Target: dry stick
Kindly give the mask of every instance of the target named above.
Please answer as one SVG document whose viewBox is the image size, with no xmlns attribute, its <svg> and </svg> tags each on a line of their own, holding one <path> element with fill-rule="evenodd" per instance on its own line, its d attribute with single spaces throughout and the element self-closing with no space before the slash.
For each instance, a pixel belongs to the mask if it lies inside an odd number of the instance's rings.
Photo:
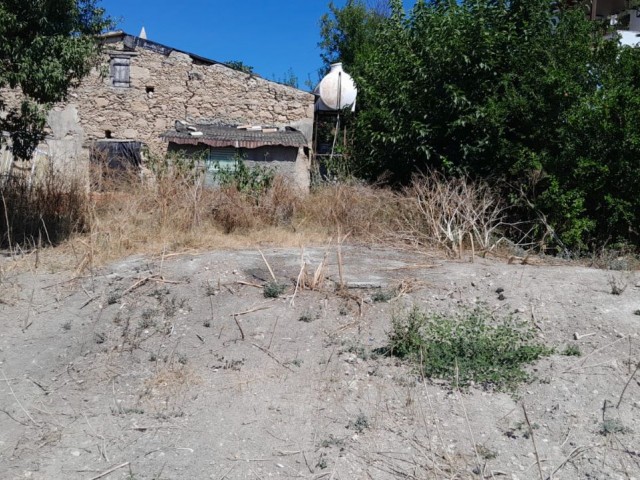
<svg viewBox="0 0 640 480">
<path fill-rule="evenodd" d="M 424 352 L 422 348 L 420 350 L 420 363 L 421 367 L 420 370 L 422 383 L 429 405 L 432 414 L 434 419 L 434 423 L 441 443 L 443 455 L 446 460 L 451 464 L 451 460 L 448 456 L 446 447 L 444 441 L 444 437 L 442 433 L 431 397 L 428 391 L 423 367 L 424 363 Z"/>
<path fill-rule="evenodd" d="M 616 409 L 620 409 L 619 408 L 623 399 L 623 397 L 629 385 L 633 379 L 635 375 L 640 368 L 640 362 L 638 362 L 635 369 L 629 378 L 624 387 L 620 395 L 619 400 L 616 406 Z"/>
<path fill-rule="evenodd" d="M 342 242 L 338 241 L 337 257 L 338 261 L 338 265 L 340 284 L 340 288 L 344 288 L 345 284 L 344 285 L 343 270 L 343 265 L 341 248 Z"/>
<path fill-rule="evenodd" d="M 579 446 L 574 449 L 565 459 L 551 474 L 546 480 L 552 480 L 554 475 L 560 470 L 569 462 L 579 455 L 591 449 L 595 448 L 595 446 Z"/>
<path fill-rule="evenodd" d="M 455 361 L 455 367 L 456 389 L 459 400 L 463 410 L 466 422 L 467 428 L 468 428 L 473 447 L 476 458 L 478 473 L 482 473 L 480 458 L 475 440 L 466 408 L 463 401 L 459 386 L 459 369 L 457 359 Z"/>
<path fill-rule="evenodd" d="M 23 333 L 30 327 L 33 322 L 34 321 L 29 321 L 30 319 L 33 302 L 34 292 L 35 292 L 35 288 L 33 288 L 32 291 L 30 300 L 27 312 L 27 315 L 24 322 L 23 327 L 22 329 Z"/>
<path fill-rule="evenodd" d="M 270 339 L 269 345 L 266 349 L 270 350 L 277 325 L 278 323 L 279 317 L 276 317 L 275 323 L 274 325 Z"/>
<path fill-rule="evenodd" d="M 299 274 L 297 278 L 295 287 L 293 295 L 290 302 L 290 306 L 294 306 L 294 303 L 296 295 L 301 283 L 301 279 L 303 275 L 305 270 L 304 253 L 304 247 L 302 247 L 301 252 L 301 266 Z"/>
<path fill-rule="evenodd" d="M 263 253 L 259 248 L 258 250 L 259 252 L 262 257 L 262 258 L 266 265 L 274 282 L 277 282 L 277 280 L 271 267 L 265 257 Z"/>
<path fill-rule="evenodd" d="M 245 281 L 236 281 L 235 283 L 242 285 L 250 286 L 258 288 L 263 288 L 263 285 L 261 285 Z"/>
<path fill-rule="evenodd" d="M 244 311 L 230 314 L 230 316 L 239 316 L 244 315 L 258 311 L 264 310 L 272 308 L 272 306 L 263 306 L 261 307 L 257 307 Z"/>
<path fill-rule="evenodd" d="M 273 353 L 261 346 L 255 343 L 251 344 L 256 347 L 265 353 L 269 356 L 280 365 L 284 368 L 292 372 L 294 372 L 295 371 L 286 365 L 276 357 Z"/>
<path fill-rule="evenodd" d="M 540 480 L 544 480 L 544 476 L 542 471 L 541 464 L 538 452 L 534 434 L 533 429 L 529 420 L 526 408 L 523 401 L 522 407 L 528 428 L 532 441 L 534 449 L 534 452 L 539 473 L 540 477 Z"/>
<path fill-rule="evenodd" d="M 244 340 L 245 340 L 245 335 L 240 323 L 238 319 L 237 320 L 237 315 L 233 315 L 234 320 L 241 334 L 241 339 Z"/>
<path fill-rule="evenodd" d="M 580 361 L 576 362 L 570 367 L 562 372 L 562 373 L 566 373 L 571 371 L 575 369 L 578 364 L 583 364 L 586 359 L 590 357 L 590 356 L 607 348 L 614 345 L 627 338 L 627 336 L 618 339 L 606 345 L 591 352 L 582 358 Z M 578 367 L 576 368 L 580 368 L 582 367 Z"/>
<path fill-rule="evenodd" d="M 11 232 L 10 223 L 8 215 L 8 211 L 4 193 L 1 195 L 4 208 L 5 218 L 7 230 L 7 240 L 8 242 L 10 255 L 13 256 L 14 254 L 12 246 L 11 237 Z"/>
<path fill-rule="evenodd" d="M 91 478 L 90 480 L 96 480 L 102 478 L 119 469 L 127 466 L 131 463 L 129 462 L 125 462 L 125 463 L 115 466 L 105 471 L 98 475 Z"/>
<path fill-rule="evenodd" d="M 40 427 L 40 426 L 33 418 L 29 413 L 24 407 L 18 399 L 10 383 L 8 378 L 6 376 L 3 369 L 0 369 L 0 373 L 2 373 L 2 375 L 10 390 L 10 394 L 12 395 L 19 406 L 35 426 Z"/>
<path fill-rule="evenodd" d="M 124 297 L 124 296 L 140 286 L 153 279 L 159 276 L 155 274 L 141 279 L 135 283 L 123 292 L 122 296 Z"/>
</svg>

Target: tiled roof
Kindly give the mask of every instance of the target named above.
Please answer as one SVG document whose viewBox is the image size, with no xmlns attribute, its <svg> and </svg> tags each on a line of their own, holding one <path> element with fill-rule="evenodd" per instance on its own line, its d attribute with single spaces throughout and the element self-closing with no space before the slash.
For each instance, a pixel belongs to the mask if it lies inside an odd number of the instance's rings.
<svg viewBox="0 0 640 480">
<path fill-rule="evenodd" d="M 257 148 L 263 146 L 303 147 L 309 145 L 303 133 L 293 129 L 279 130 L 274 132 L 270 131 L 241 129 L 229 126 L 196 125 L 197 132 L 171 130 L 161 135 L 165 141 L 178 144 L 203 145 L 214 147 Z M 197 135 L 199 131 L 203 135 Z"/>
</svg>

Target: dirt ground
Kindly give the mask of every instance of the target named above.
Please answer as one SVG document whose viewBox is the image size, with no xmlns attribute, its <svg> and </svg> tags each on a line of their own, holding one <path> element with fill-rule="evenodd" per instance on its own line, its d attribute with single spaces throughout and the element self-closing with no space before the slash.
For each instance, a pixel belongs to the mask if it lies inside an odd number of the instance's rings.
<svg viewBox="0 0 640 480">
<path fill-rule="evenodd" d="M 83 275 L 41 267 L 13 268 L 13 259 L 1 258 L 0 313 L 0 479 L 247 479 L 292 478 L 337 480 L 366 479 L 640 479 L 640 373 L 635 370 L 640 360 L 640 272 L 609 271 L 564 264 L 509 265 L 505 259 L 445 260 L 436 255 L 351 245 L 343 247 L 341 263 L 335 247 L 308 249 L 267 249 L 263 252 L 277 279 L 288 287 L 279 298 L 264 298 L 262 286 L 272 278 L 258 250 L 132 258 Z M 375 352 L 387 344 L 392 318 L 415 305 L 427 311 L 448 312 L 481 302 L 497 314 L 513 313 L 536 327 L 540 340 L 558 351 L 530 367 L 534 379 L 514 393 L 492 393 L 475 387 L 463 393 L 438 381 L 423 380 L 412 366 Z M 322 289 L 293 291 L 303 257 L 311 276 L 326 254 L 327 262 Z M 386 302 L 373 302 L 375 292 L 400 287 L 399 295 Z M 336 295 L 335 286 L 340 280 L 339 262 L 349 294 Z M 578 346 L 582 357 L 562 355 L 566 346 Z M 622 287 L 619 295 L 612 294 L 612 286 Z"/>
</svg>

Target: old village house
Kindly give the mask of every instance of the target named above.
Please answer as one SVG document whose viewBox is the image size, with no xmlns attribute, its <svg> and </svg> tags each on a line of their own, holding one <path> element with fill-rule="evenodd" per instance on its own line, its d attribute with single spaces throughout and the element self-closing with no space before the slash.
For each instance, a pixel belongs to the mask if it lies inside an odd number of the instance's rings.
<svg viewBox="0 0 640 480">
<path fill-rule="evenodd" d="M 145 145 L 150 156 L 161 156 L 169 152 L 185 152 L 190 155 L 196 154 L 210 169 L 212 162 L 227 163 L 238 154 L 253 162 L 260 162 L 274 167 L 302 189 L 309 187 L 311 133 L 313 129 L 314 96 L 310 93 L 230 68 L 222 63 L 160 44 L 143 38 L 119 31 L 104 34 L 102 63 L 70 93 L 66 102 L 55 106 L 49 113 L 47 121 L 47 141 L 38 149 L 59 166 L 85 173 L 92 156 L 123 157 L 134 163 L 140 162 L 140 150 Z M 1 95 L 9 101 L 18 97 L 16 92 L 3 91 Z"/>
</svg>

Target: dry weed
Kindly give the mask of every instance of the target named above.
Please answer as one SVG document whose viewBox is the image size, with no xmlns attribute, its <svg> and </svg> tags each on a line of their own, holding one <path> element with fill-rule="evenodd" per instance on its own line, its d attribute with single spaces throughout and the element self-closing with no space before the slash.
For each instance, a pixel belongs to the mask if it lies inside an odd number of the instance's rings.
<svg viewBox="0 0 640 480">
<path fill-rule="evenodd" d="M 315 189 L 301 204 L 298 224 L 301 228 L 308 227 L 320 228 L 329 232 L 343 232 L 356 239 L 369 240 L 379 240 L 387 237 L 395 224 L 398 213 L 402 203 L 398 195 L 389 189 L 357 184 L 338 184 L 323 186 Z"/>
<path fill-rule="evenodd" d="M 415 176 L 411 185 L 404 190 L 403 205 L 399 210 L 402 227 L 400 235 L 404 240 L 414 244 L 435 246 L 443 249 L 452 254 L 461 255 L 464 242 L 468 240 L 472 249 L 485 250 L 489 249 L 495 244 L 500 227 L 504 225 L 505 208 L 486 183 L 474 183 L 466 177 L 447 177 L 437 172 L 431 172 L 427 174 Z"/>
</svg>

